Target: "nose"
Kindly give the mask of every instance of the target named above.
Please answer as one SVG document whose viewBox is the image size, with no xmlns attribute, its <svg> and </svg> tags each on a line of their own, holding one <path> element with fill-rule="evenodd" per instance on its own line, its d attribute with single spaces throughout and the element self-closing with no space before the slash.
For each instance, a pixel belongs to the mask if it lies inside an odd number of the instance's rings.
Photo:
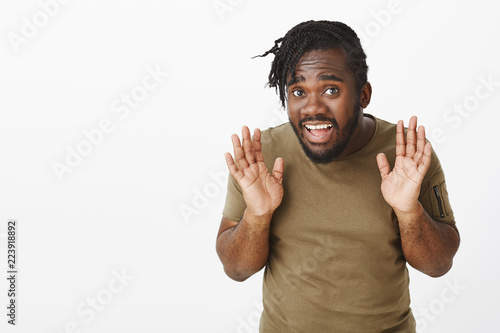
<svg viewBox="0 0 500 333">
<path fill-rule="evenodd" d="M 325 104 L 323 102 L 320 95 L 315 94 L 310 94 L 307 99 L 306 103 L 302 109 L 301 112 L 303 117 L 313 117 L 319 114 L 326 114 L 327 112 L 327 108 Z"/>
</svg>

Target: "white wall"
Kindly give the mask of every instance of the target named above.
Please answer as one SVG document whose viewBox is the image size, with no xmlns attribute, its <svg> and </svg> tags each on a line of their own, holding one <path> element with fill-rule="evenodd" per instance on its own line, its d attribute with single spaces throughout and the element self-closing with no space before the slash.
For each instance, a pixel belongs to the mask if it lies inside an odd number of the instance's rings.
<svg viewBox="0 0 500 333">
<path fill-rule="evenodd" d="M 497 144 L 500 92 L 500 79 L 498 35 L 500 28 L 494 1 L 432 1 L 428 0 L 326 1 L 201 0 L 183 1 L 139 0 L 22 0 L 3 0 L 0 5 L 0 157 L 0 267 L 6 267 L 6 227 L 8 218 L 18 219 L 18 268 L 17 329 L 7 324 L 6 307 L 1 308 L 1 332 L 169 332 L 254 332 L 260 309 L 261 273 L 241 284 L 226 278 L 215 252 L 215 238 L 224 201 L 226 170 L 223 153 L 231 149 L 230 134 L 239 132 L 242 125 L 265 128 L 287 120 L 273 90 L 265 87 L 271 58 L 249 59 L 269 49 L 291 26 L 308 19 L 340 20 L 350 24 L 362 35 L 370 67 L 369 76 L 374 92 L 368 112 L 393 122 L 418 114 L 443 164 L 462 242 L 451 273 L 436 280 L 411 270 L 412 306 L 419 322 L 419 332 L 494 332 L 500 294 L 497 284 L 499 219 L 495 213 L 499 201 L 498 150 Z M 0 279 L 0 304 L 7 304 L 7 280 Z M 124 99 L 132 93 L 137 102 L 128 108 Z M 68 157 L 70 150 L 77 150 L 79 156 Z"/>
</svg>

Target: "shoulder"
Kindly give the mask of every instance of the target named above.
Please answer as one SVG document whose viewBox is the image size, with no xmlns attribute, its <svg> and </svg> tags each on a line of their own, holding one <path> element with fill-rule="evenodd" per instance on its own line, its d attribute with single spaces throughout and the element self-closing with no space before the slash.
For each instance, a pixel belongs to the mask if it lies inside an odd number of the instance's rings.
<svg viewBox="0 0 500 333">
<path fill-rule="evenodd" d="M 376 117 L 370 114 L 365 113 L 364 116 L 371 118 L 375 121 L 375 132 L 371 140 L 361 151 L 364 155 L 368 155 L 369 157 L 374 156 L 379 153 L 383 153 L 387 156 L 390 162 L 395 157 L 396 135 L 396 125 L 385 120 Z"/>
<path fill-rule="evenodd" d="M 375 120 L 377 127 L 378 133 L 382 135 L 395 133 L 396 131 L 396 124 L 389 122 L 380 118 L 379 118 L 372 116 Z"/>
<path fill-rule="evenodd" d="M 263 152 L 269 152 L 274 151 L 279 152 L 283 150 L 288 146 L 296 139 L 292 127 L 290 123 L 283 123 L 283 124 L 263 130 L 261 136 L 262 148 Z"/>
<path fill-rule="evenodd" d="M 387 121 L 373 116 L 371 116 L 375 121 L 376 125 L 376 129 L 375 136 L 379 142 L 386 142 L 395 146 L 396 132 L 396 124 Z"/>
<path fill-rule="evenodd" d="M 290 123 L 283 123 L 283 124 L 263 130 L 261 135 L 262 151 L 266 165 L 271 171 L 274 161 L 277 157 L 281 157 L 287 160 L 296 155 L 298 151 L 301 152 L 300 145 Z"/>
<path fill-rule="evenodd" d="M 287 140 L 289 137 L 294 135 L 293 130 L 290 123 L 283 123 L 283 124 L 273 127 L 268 128 L 262 131 L 262 142 L 280 142 L 284 140 Z"/>
</svg>

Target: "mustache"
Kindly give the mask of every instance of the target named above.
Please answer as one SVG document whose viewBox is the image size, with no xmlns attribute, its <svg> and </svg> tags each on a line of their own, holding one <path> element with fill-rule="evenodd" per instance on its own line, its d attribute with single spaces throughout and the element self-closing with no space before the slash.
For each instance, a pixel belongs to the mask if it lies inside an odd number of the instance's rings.
<svg viewBox="0 0 500 333">
<path fill-rule="evenodd" d="M 339 127 L 339 126 L 335 118 L 330 118 L 322 115 L 318 115 L 313 117 L 312 116 L 301 119 L 298 124 L 300 128 L 304 127 L 303 124 L 304 123 L 310 121 L 324 121 L 331 122 L 336 130 L 340 130 Z"/>
</svg>

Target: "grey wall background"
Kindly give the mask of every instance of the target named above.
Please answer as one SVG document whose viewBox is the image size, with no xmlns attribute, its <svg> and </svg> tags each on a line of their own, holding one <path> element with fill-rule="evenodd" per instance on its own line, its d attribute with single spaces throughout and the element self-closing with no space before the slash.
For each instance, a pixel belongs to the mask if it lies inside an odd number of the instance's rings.
<svg viewBox="0 0 500 333">
<path fill-rule="evenodd" d="M 265 51 L 292 26 L 307 19 L 343 20 L 360 34 L 368 57 L 369 76 L 374 92 L 368 112 L 393 122 L 418 114 L 446 171 L 448 188 L 463 241 L 451 273 L 435 280 L 411 269 L 412 306 L 421 332 L 496 332 L 499 291 L 497 287 L 499 218 L 497 214 L 500 159 L 497 148 L 500 90 L 498 5 L 492 1 L 420 1 L 398 0 L 356 1 L 289 1 L 201 0 L 183 1 L 135 0 L 39 0 L 4 0 L 0 5 L 0 85 L 1 89 L 0 108 L 0 239 L 2 276 L 6 266 L 6 221 L 12 217 L 19 220 L 19 283 L 17 327 L 7 325 L 6 308 L 2 306 L 1 332 L 255 332 L 261 309 L 261 272 L 244 283 L 235 283 L 225 276 L 215 252 L 215 240 L 225 196 L 226 168 L 223 153 L 231 150 L 230 136 L 243 126 L 266 128 L 288 120 L 273 90 L 264 87 L 272 58 L 249 59 Z M 7 304 L 7 280 L 0 279 L 0 304 Z"/>
</svg>

